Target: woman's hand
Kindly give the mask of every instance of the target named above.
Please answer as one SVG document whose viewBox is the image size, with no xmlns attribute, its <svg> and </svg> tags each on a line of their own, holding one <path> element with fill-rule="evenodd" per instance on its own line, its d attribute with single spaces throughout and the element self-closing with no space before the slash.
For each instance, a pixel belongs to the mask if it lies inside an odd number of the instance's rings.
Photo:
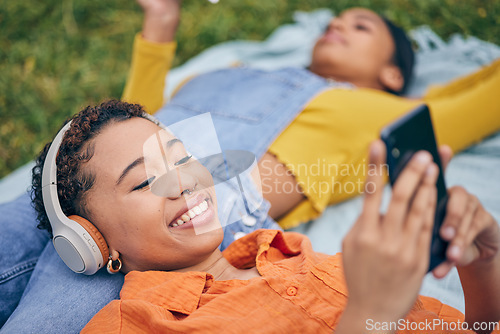
<svg viewBox="0 0 500 334">
<path fill-rule="evenodd" d="M 180 19 L 180 10 L 181 0 L 137 0 L 138 3 L 144 11 L 144 18 L 142 35 L 146 40 L 160 43 L 169 42 L 174 40 L 177 29 Z"/>
<path fill-rule="evenodd" d="M 371 145 L 370 170 L 366 185 L 363 212 L 354 226 L 344 240 L 344 264 L 349 296 L 348 304 L 339 324 L 337 333 L 366 332 L 366 321 L 396 321 L 405 315 L 413 304 L 428 266 L 429 252 L 436 200 L 435 182 L 437 175 L 437 166 L 430 161 L 430 155 L 414 156 L 393 187 L 393 194 L 386 216 L 379 215 L 383 184 L 381 164 L 385 162 L 385 147 L 379 140 Z M 460 187 L 454 187 L 449 190 L 447 213 L 440 232 L 442 237 L 450 243 L 447 252 L 447 261 L 433 270 L 435 277 L 444 277 L 453 266 L 457 265 L 466 300 L 466 321 L 470 324 L 475 322 L 500 320 L 500 285 L 500 229 L 496 221 L 485 210 L 476 198 Z M 440 153 L 443 167 L 447 166 L 451 156 L 450 148 L 442 147 Z M 352 326 L 355 321 L 358 325 Z"/>
<path fill-rule="evenodd" d="M 427 152 L 419 152 L 414 156 L 400 175 L 394 186 L 391 200 L 386 214 L 382 217 L 380 210 L 384 185 L 383 167 L 386 159 L 385 145 L 380 141 L 375 141 L 370 148 L 370 167 L 365 186 L 365 196 L 363 210 L 357 221 L 343 242 L 343 260 L 349 295 L 348 304 L 341 322 L 350 322 L 354 321 L 351 315 L 356 314 L 357 321 L 363 324 L 369 319 L 373 321 L 396 321 L 405 316 L 415 302 L 424 276 L 428 269 L 431 237 L 437 194 L 435 184 L 438 174 L 438 166 L 432 162 L 432 156 Z"/>
<path fill-rule="evenodd" d="M 465 297 L 465 320 L 471 328 L 474 323 L 491 323 L 500 321 L 500 229 L 496 221 L 484 208 L 475 196 L 468 193 L 461 187 L 454 187 L 449 190 L 449 197 L 446 216 L 440 231 L 442 238 L 450 242 L 446 253 L 447 261 L 434 269 L 433 274 L 437 277 L 444 277 L 452 267 L 457 266 Z M 476 333 L 488 333 L 491 331 L 485 330 Z"/>
<path fill-rule="evenodd" d="M 463 267 L 473 264 L 487 263 L 498 256 L 500 247 L 500 230 L 498 224 L 494 219 L 484 208 L 476 197 L 469 194 L 464 188 L 456 186 L 449 189 L 448 193 L 449 197 L 446 216 L 440 231 L 441 237 L 445 240 L 450 242 L 447 251 L 447 261 L 434 269 L 433 273 L 435 277 L 440 278 L 444 277 L 454 266 Z"/>
</svg>

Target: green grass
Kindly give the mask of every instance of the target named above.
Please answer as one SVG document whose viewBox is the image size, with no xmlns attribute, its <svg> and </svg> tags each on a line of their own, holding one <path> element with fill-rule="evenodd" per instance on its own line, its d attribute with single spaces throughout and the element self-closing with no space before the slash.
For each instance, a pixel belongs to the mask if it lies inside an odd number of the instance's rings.
<svg viewBox="0 0 500 334">
<path fill-rule="evenodd" d="M 120 98 L 127 74 L 133 37 L 141 28 L 142 13 L 134 1 L 114 0 L 101 1 L 91 0 L 49 0 L 41 1 L 0 1 L 0 178 L 35 157 L 42 147 L 54 134 L 64 119 L 75 113 L 82 107 L 111 97 Z M 455 32 L 477 36 L 482 39 L 500 44 L 500 1 L 426 0 L 405 1 L 399 0 L 360 0 L 356 1 L 340 0 L 221 0 L 219 4 L 213 5 L 204 0 L 186 0 L 183 5 L 182 20 L 178 35 L 179 44 L 176 65 L 180 64 L 204 49 L 219 42 L 235 39 L 263 40 L 278 26 L 291 21 L 294 10 L 311 10 L 317 8 L 330 8 L 337 12 L 355 5 L 368 7 L 381 13 L 408 29 L 427 23 L 444 38 Z"/>
</svg>

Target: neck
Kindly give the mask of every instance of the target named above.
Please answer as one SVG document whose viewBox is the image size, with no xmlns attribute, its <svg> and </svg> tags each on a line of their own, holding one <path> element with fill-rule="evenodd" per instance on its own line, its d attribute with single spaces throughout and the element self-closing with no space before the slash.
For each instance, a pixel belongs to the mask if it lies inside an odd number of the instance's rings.
<svg viewBox="0 0 500 334">
<path fill-rule="evenodd" d="M 259 276 L 255 268 L 251 268 L 254 270 L 245 270 L 239 269 L 231 265 L 223 255 L 219 249 L 216 249 L 207 259 L 195 265 L 177 270 L 177 272 L 184 272 L 193 271 L 206 272 L 214 276 L 215 280 L 248 279 L 254 277 Z"/>
<path fill-rule="evenodd" d="M 322 71 L 321 69 L 314 68 L 312 65 L 307 69 L 313 73 L 326 79 L 331 79 L 340 82 L 346 82 L 350 83 L 359 88 L 369 88 L 379 90 L 386 90 L 379 82 L 373 82 L 372 80 L 368 80 L 361 78 L 355 78 L 348 76 L 343 76 L 339 74 L 335 73 L 330 73 L 326 71 Z"/>
</svg>

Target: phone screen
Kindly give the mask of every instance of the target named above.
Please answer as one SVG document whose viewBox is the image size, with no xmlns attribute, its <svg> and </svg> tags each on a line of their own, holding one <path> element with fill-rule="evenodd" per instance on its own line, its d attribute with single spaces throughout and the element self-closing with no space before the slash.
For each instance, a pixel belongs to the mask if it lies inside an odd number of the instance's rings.
<svg viewBox="0 0 500 334">
<path fill-rule="evenodd" d="M 446 251 L 448 243 L 440 237 L 439 231 L 446 214 L 447 199 L 448 199 L 442 167 L 438 151 L 429 110 L 426 105 L 422 105 L 385 127 L 381 132 L 381 138 L 385 143 L 387 150 L 387 161 L 391 186 L 394 184 L 399 175 L 411 158 L 417 151 L 424 150 L 428 151 L 432 155 L 434 162 L 439 166 L 439 175 L 436 183 L 437 189 L 437 201 L 430 253 L 430 262 L 428 271 L 430 271 L 446 259 Z"/>
</svg>

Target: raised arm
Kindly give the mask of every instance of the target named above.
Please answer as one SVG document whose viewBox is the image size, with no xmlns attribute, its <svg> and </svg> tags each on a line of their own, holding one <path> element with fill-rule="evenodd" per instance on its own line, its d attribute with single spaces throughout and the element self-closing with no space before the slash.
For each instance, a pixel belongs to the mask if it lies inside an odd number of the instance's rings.
<svg viewBox="0 0 500 334">
<path fill-rule="evenodd" d="M 122 98 L 124 100 L 131 103 L 138 103 L 143 105 L 148 113 L 154 114 L 163 104 L 163 93 L 165 85 L 165 77 L 170 68 L 174 57 L 176 45 L 175 40 L 175 35 L 180 19 L 180 0 L 137 0 L 144 12 L 143 31 L 135 38 L 131 67 Z"/>
<path fill-rule="evenodd" d="M 174 41 L 180 18 L 180 0 L 137 0 L 137 1 L 144 11 L 144 18 L 142 36 L 147 40 L 153 42 L 162 43 Z"/>
</svg>

